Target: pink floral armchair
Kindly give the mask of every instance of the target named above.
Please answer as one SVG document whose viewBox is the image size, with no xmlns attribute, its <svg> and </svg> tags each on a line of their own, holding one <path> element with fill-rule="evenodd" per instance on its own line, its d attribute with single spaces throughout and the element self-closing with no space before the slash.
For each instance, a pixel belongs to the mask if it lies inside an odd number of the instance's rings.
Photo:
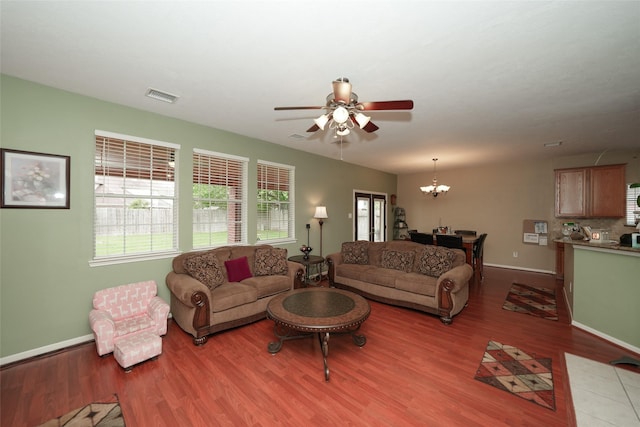
<svg viewBox="0 0 640 427">
<path fill-rule="evenodd" d="M 170 309 L 168 304 L 157 295 L 157 284 L 153 281 L 145 281 L 101 290 L 95 293 L 93 300 L 93 309 L 89 316 L 90 323 L 95 339 L 98 355 L 103 355 L 113 352 L 115 343 L 124 338 L 141 332 L 148 331 L 156 333 L 160 336 L 165 335 L 167 331 L 167 317 Z"/>
</svg>

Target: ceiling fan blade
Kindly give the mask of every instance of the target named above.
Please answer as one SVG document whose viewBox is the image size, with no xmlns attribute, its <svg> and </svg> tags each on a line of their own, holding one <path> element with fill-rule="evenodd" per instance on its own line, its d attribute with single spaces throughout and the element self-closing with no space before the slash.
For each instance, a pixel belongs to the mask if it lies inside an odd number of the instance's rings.
<svg viewBox="0 0 640 427">
<path fill-rule="evenodd" d="M 364 102 L 357 104 L 358 109 L 363 109 L 364 111 L 371 110 L 409 110 L 413 109 L 414 104 L 412 100 L 397 100 L 393 101 L 368 102 Z"/>
<path fill-rule="evenodd" d="M 314 124 L 313 126 L 308 129 L 307 128 L 307 132 L 315 132 L 319 130 L 320 128 L 319 129 L 318 125 Z"/>
<path fill-rule="evenodd" d="M 367 132 L 370 133 L 377 131 L 379 128 L 378 126 L 373 123 L 374 122 L 369 121 L 362 129 Z"/>
<path fill-rule="evenodd" d="M 343 102 L 349 104 L 351 100 L 352 85 L 347 81 L 341 80 L 337 80 L 332 83 L 333 87 L 334 101 L 337 102 Z"/>
<path fill-rule="evenodd" d="M 327 108 L 324 106 L 299 106 L 295 107 L 276 107 L 273 109 L 277 111 L 286 110 L 305 110 L 316 109 L 320 109 Z"/>
</svg>

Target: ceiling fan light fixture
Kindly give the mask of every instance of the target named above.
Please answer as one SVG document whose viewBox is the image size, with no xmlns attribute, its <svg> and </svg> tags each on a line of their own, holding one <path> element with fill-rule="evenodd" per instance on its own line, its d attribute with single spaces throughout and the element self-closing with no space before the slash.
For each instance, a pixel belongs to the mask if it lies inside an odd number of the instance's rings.
<svg viewBox="0 0 640 427">
<path fill-rule="evenodd" d="M 315 119 L 314 118 L 314 122 L 321 130 L 325 130 L 324 129 L 329 120 L 329 116 L 328 114 L 324 114 L 319 117 Z"/>
<path fill-rule="evenodd" d="M 339 106 L 333 112 L 333 120 L 339 124 L 343 124 L 347 121 L 349 117 L 349 113 L 345 107 Z"/>
<path fill-rule="evenodd" d="M 336 130 L 336 134 L 339 136 L 346 136 L 350 134 L 350 130 L 349 129 L 345 127 L 346 128 L 339 128 Z"/>
<path fill-rule="evenodd" d="M 370 117 L 365 115 L 362 113 L 356 113 L 355 115 L 355 119 L 361 129 L 362 129 L 369 123 L 370 119 Z"/>
</svg>

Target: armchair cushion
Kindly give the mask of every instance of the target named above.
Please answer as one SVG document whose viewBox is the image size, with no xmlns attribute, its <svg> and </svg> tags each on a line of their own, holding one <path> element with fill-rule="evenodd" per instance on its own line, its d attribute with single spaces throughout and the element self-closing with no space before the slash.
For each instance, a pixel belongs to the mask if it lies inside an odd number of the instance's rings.
<svg viewBox="0 0 640 427">
<path fill-rule="evenodd" d="M 224 263 L 226 268 L 229 282 L 240 282 L 245 279 L 253 277 L 249 266 L 247 256 L 242 256 L 242 257 L 225 261 Z"/>
<path fill-rule="evenodd" d="M 255 276 L 284 275 L 288 274 L 287 250 L 283 248 L 258 248 L 255 252 L 254 270 Z"/>
<path fill-rule="evenodd" d="M 184 269 L 189 275 L 203 283 L 211 290 L 224 283 L 225 279 L 220 263 L 216 255 L 210 252 L 204 252 L 185 258 L 183 265 Z"/>
</svg>

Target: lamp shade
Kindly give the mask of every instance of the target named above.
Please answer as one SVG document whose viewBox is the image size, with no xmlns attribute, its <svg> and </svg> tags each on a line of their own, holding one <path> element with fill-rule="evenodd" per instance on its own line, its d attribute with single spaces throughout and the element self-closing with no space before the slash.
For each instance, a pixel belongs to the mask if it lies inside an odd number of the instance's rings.
<svg viewBox="0 0 640 427">
<path fill-rule="evenodd" d="M 370 121 L 370 117 L 367 116 L 362 113 L 358 113 L 355 115 L 355 119 L 361 129 L 365 127 L 369 122 Z"/>
<path fill-rule="evenodd" d="M 339 124 L 343 124 L 347 121 L 349 117 L 349 113 L 346 108 L 340 106 L 333 111 L 333 120 Z"/>
<path fill-rule="evenodd" d="M 328 218 L 327 211 L 325 206 L 317 206 L 316 209 L 314 216 L 314 218 L 319 219 L 324 219 Z"/>
<path fill-rule="evenodd" d="M 314 123 L 322 130 L 324 130 L 325 126 L 329 120 L 328 115 L 322 115 L 316 119 L 314 119 Z"/>
</svg>

